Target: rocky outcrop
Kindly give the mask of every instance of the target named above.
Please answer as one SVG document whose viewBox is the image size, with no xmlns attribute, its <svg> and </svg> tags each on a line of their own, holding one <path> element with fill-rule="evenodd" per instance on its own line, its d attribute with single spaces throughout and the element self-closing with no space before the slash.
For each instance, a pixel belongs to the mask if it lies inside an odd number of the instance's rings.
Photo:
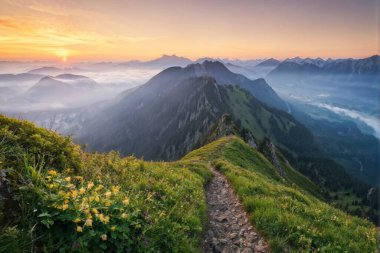
<svg viewBox="0 0 380 253">
<path fill-rule="evenodd" d="M 223 114 L 221 118 L 217 121 L 211 129 L 210 133 L 207 135 L 203 142 L 203 146 L 204 145 L 225 136 L 233 135 L 241 137 L 241 138 L 253 148 L 257 148 L 256 140 L 252 133 L 247 129 L 245 128 L 241 128 L 237 127 L 232 118 L 229 114 Z"/>
<path fill-rule="evenodd" d="M 279 157 L 278 157 L 276 148 L 274 144 L 267 138 L 266 137 L 260 145 L 258 149 L 272 164 L 275 168 L 280 176 L 284 178 L 286 177 L 286 173 L 282 166 L 281 165 Z"/>
</svg>

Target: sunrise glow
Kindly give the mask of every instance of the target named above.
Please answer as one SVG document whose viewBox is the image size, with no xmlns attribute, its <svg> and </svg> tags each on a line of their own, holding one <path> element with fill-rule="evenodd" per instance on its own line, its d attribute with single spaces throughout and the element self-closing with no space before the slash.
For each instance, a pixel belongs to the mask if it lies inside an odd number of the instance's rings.
<svg viewBox="0 0 380 253">
<path fill-rule="evenodd" d="M 12 1 L 0 0 L 0 59 L 57 59 L 67 60 L 68 56 L 75 60 L 99 60 L 150 59 L 165 54 L 175 54 L 195 59 L 203 56 L 238 58 L 246 59 L 250 58 L 271 57 L 282 58 L 298 56 L 305 57 L 362 57 L 379 53 L 377 40 L 379 35 L 379 1 L 374 0 L 356 1 L 303 1 L 297 0 L 285 1 L 249 1 L 245 0 L 233 1 L 176 1 L 172 0 L 158 1 L 62 1 L 58 2 L 44 0 L 34 1 L 16 0 Z"/>
</svg>

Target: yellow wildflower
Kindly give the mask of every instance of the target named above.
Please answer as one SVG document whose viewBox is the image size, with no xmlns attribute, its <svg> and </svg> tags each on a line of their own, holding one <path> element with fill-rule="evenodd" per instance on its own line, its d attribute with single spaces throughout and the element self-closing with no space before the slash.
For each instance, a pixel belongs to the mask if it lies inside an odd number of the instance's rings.
<svg viewBox="0 0 380 253">
<path fill-rule="evenodd" d="M 111 231 L 115 231 L 116 230 L 116 226 L 112 226 L 111 229 Z"/>
<path fill-rule="evenodd" d="M 97 209 L 95 208 L 93 208 L 92 211 L 93 214 L 98 214 L 99 213 Z"/>
<path fill-rule="evenodd" d="M 118 186 L 114 186 L 112 187 L 112 191 L 115 195 L 116 194 L 120 191 L 120 187 Z"/>
<path fill-rule="evenodd" d="M 104 218 L 104 222 L 105 224 L 109 223 L 110 217 L 109 216 L 105 216 Z"/>
<path fill-rule="evenodd" d="M 68 209 L 68 204 L 65 204 L 62 206 L 62 210 L 64 210 Z"/>
<path fill-rule="evenodd" d="M 82 186 L 79 190 L 79 194 L 83 194 L 85 191 L 85 190 Z"/>
<path fill-rule="evenodd" d="M 83 228 L 81 226 L 77 226 L 76 231 L 79 232 L 83 232 Z"/>
<path fill-rule="evenodd" d="M 92 223 L 93 223 L 92 219 L 86 219 L 85 224 L 85 226 L 92 227 Z"/>
<path fill-rule="evenodd" d="M 79 218 L 77 218 L 73 220 L 74 223 L 78 223 L 82 220 Z"/>
<path fill-rule="evenodd" d="M 130 198 L 126 197 L 125 198 L 123 201 L 124 204 L 127 205 L 129 204 L 129 199 Z"/>
<path fill-rule="evenodd" d="M 71 177 L 67 177 L 66 176 L 65 181 L 70 182 L 71 181 Z"/>
<path fill-rule="evenodd" d="M 76 198 L 77 196 L 77 191 L 76 190 L 72 190 L 71 193 L 72 198 Z"/>
<path fill-rule="evenodd" d="M 100 221 L 103 222 L 104 220 L 104 215 L 102 214 L 100 214 L 97 216 Z"/>
<path fill-rule="evenodd" d="M 50 170 L 49 169 L 48 174 L 53 176 L 57 175 L 57 172 L 54 170 Z"/>
<path fill-rule="evenodd" d="M 120 216 L 124 219 L 127 219 L 128 218 L 128 214 L 126 213 L 124 213 Z"/>
<path fill-rule="evenodd" d="M 107 191 L 105 194 L 105 195 L 108 199 L 112 194 L 110 191 Z"/>
<path fill-rule="evenodd" d="M 107 235 L 105 234 L 103 234 L 100 236 L 101 240 L 106 241 L 107 239 Z"/>
<path fill-rule="evenodd" d="M 111 204 L 111 201 L 107 200 L 108 201 L 105 201 L 104 205 L 107 207 L 111 206 L 112 202 Z"/>
<path fill-rule="evenodd" d="M 92 189 L 94 185 L 94 183 L 93 182 L 89 182 L 87 186 L 87 189 Z"/>
<path fill-rule="evenodd" d="M 90 203 L 94 201 L 95 197 L 94 196 L 90 196 L 89 199 L 89 201 Z"/>
<path fill-rule="evenodd" d="M 95 200 L 94 198 L 95 202 L 99 202 L 100 200 L 99 196 L 95 196 Z"/>
</svg>

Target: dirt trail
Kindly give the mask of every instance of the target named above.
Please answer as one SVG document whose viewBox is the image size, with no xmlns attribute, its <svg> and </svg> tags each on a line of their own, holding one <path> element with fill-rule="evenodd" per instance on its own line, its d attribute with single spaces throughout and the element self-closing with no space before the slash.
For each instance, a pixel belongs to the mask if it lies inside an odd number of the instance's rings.
<svg viewBox="0 0 380 253">
<path fill-rule="evenodd" d="M 234 193 L 223 174 L 210 167 L 210 169 L 214 174 L 213 178 L 206 189 L 206 197 L 208 208 L 208 225 L 204 243 L 204 251 L 208 253 L 212 252 L 215 253 L 219 252 L 224 253 L 250 253 L 255 252 L 264 253 L 269 252 L 269 248 L 267 242 L 257 234 L 255 230 L 250 224 L 247 213 L 243 209 L 242 205 Z"/>
</svg>

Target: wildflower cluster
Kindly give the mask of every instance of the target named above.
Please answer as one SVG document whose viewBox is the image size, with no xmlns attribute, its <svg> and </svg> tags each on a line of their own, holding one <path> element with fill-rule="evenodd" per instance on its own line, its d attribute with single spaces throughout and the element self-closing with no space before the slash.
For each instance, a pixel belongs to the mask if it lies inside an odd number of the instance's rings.
<svg viewBox="0 0 380 253">
<path fill-rule="evenodd" d="M 81 176 L 64 176 L 54 170 L 49 170 L 45 179 L 46 189 L 44 196 L 44 202 L 43 209 L 39 217 L 44 225 L 49 229 L 57 222 L 62 223 L 73 230 L 71 231 L 76 233 L 75 247 L 79 247 L 84 246 L 91 242 L 100 245 L 106 249 L 108 247 L 115 248 L 114 242 L 119 246 L 124 244 L 128 247 L 128 241 L 132 239 L 125 235 L 131 233 L 131 229 L 136 229 L 138 223 L 137 219 L 138 213 L 131 208 L 129 198 L 125 192 L 120 190 L 120 186 L 112 186 L 108 188 L 104 186 L 99 182 L 85 182 Z M 126 242 L 120 244 L 121 240 Z"/>
</svg>

